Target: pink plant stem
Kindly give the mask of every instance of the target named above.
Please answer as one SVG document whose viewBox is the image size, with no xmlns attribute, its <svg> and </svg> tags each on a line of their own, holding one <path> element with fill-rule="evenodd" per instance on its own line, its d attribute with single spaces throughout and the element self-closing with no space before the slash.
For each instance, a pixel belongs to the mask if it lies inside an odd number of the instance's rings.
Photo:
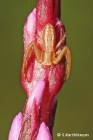
<svg viewBox="0 0 93 140">
<path fill-rule="evenodd" d="M 14 118 L 10 131 L 8 140 L 52 140 L 52 130 L 53 128 L 55 115 L 57 104 L 56 96 L 62 87 L 64 83 L 65 69 L 65 59 L 63 58 L 61 62 L 53 67 L 53 69 L 50 65 L 49 67 L 43 68 L 40 63 L 37 62 L 34 52 L 30 54 L 29 54 L 24 65 L 24 63 L 23 63 L 22 67 L 21 72 L 21 80 L 22 86 L 26 93 L 27 97 L 27 101 L 24 108 L 23 115 L 20 113 Z M 29 45 L 33 40 L 37 45 L 39 48 L 39 44 L 36 36 L 38 36 L 42 39 L 42 31 L 46 24 L 50 23 L 51 24 L 52 24 L 55 29 L 56 38 L 55 41 L 55 46 L 63 36 L 65 31 L 64 27 L 60 20 L 61 10 L 61 0 L 38 0 L 37 6 L 36 7 L 28 16 L 24 26 L 24 49 L 23 62 L 24 62 L 24 56 L 25 56 Z M 64 45 L 67 42 L 63 42 L 65 43 L 60 45 L 60 49 L 62 49 Z M 22 71 L 25 64 L 24 73 L 23 71 Z M 55 48 L 56 51 L 59 48 Z"/>
</svg>

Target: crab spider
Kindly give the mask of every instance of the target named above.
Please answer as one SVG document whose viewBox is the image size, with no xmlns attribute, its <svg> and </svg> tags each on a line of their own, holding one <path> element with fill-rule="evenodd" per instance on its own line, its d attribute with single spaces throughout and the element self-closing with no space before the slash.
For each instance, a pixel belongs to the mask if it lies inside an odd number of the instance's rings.
<svg viewBox="0 0 93 140">
<path fill-rule="evenodd" d="M 22 71 L 24 74 L 24 70 L 26 65 L 26 59 L 28 58 L 29 54 L 31 54 L 33 51 L 35 54 L 35 55 L 37 62 L 41 64 L 43 68 L 46 66 L 54 66 L 56 65 L 62 60 L 63 56 L 66 58 L 66 73 L 65 71 L 66 79 L 64 80 L 67 80 L 70 74 L 71 62 L 71 53 L 68 47 L 67 46 L 63 46 L 62 50 L 61 48 L 60 50 L 60 46 L 64 41 L 66 37 L 66 36 L 65 32 L 63 36 L 57 44 L 55 47 L 55 31 L 54 27 L 50 24 L 47 24 L 44 28 L 42 34 L 42 39 L 37 36 L 39 44 L 40 44 L 41 49 L 39 49 L 35 42 L 31 42 L 28 46 L 26 53 L 24 56 L 23 61 Z"/>
</svg>

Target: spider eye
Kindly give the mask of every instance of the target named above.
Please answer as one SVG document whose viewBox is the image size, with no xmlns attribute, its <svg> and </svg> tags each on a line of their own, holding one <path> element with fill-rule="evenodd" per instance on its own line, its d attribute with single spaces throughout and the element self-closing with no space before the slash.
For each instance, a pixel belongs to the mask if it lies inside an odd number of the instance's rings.
<svg viewBox="0 0 93 140">
<path fill-rule="evenodd" d="M 47 41 L 49 41 L 49 38 L 47 38 Z"/>
</svg>

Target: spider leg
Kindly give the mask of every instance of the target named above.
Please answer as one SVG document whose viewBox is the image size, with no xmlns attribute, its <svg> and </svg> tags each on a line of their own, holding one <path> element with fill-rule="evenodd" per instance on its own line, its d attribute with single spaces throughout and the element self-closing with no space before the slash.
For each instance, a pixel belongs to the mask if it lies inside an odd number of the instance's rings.
<svg viewBox="0 0 93 140">
<path fill-rule="evenodd" d="M 31 44 L 31 42 L 28 46 L 27 50 L 26 51 L 26 52 L 23 57 L 22 69 L 22 73 L 24 76 L 26 72 L 25 72 L 27 60 L 29 56 L 33 51 Z"/>
<path fill-rule="evenodd" d="M 33 42 L 32 41 L 31 45 L 33 48 L 37 62 L 41 63 L 42 61 L 42 53 L 40 49 L 38 49 L 37 45 Z"/>
<path fill-rule="evenodd" d="M 26 67 L 27 63 L 26 65 L 27 61 L 27 60 L 30 54 L 33 52 L 35 53 L 35 56 L 38 62 L 41 63 L 41 52 L 38 48 L 34 42 L 31 42 L 28 46 L 28 47 L 25 54 L 24 54 L 22 68 L 22 74 L 25 75 L 25 71 Z"/>
<path fill-rule="evenodd" d="M 55 51 L 59 49 L 60 45 L 64 42 L 66 37 L 66 33 L 65 32 L 63 36 L 56 46 L 56 50 Z"/>
<path fill-rule="evenodd" d="M 69 78 L 71 66 L 71 53 L 68 47 L 66 46 L 64 46 L 62 50 L 59 50 L 56 52 L 57 56 L 56 55 L 54 61 L 53 59 L 53 64 L 55 65 L 58 64 L 62 59 L 64 55 L 66 59 L 66 73 L 65 71 L 66 80 Z"/>
</svg>

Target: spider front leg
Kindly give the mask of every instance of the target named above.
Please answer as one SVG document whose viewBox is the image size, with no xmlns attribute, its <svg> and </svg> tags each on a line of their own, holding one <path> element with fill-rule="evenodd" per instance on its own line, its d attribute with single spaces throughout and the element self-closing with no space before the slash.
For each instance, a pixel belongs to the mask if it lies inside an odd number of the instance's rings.
<svg viewBox="0 0 93 140">
<path fill-rule="evenodd" d="M 39 50 L 37 46 L 33 41 L 31 44 L 32 49 L 33 48 L 37 62 L 40 63 L 42 62 L 42 51 L 40 49 Z"/>
<path fill-rule="evenodd" d="M 22 75 L 26 76 L 26 72 L 27 60 L 28 59 L 30 54 L 33 52 L 33 47 L 32 49 L 31 42 L 28 46 L 28 47 L 23 57 L 22 70 Z"/>
<path fill-rule="evenodd" d="M 54 61 L 53 59 L 53 64 L 55 65 L 58 64 L 62 59 L 64 55 L 66 59 L 66 64 L 67 62 L 66 66 L 66 70 L 65 74 L 66 76 L 66 80 L 69 78 L 71 65 L 71 53 L 68 47 L 66 46 L 64 46 L 62 50 L 58 50 L 56 53 L 57 57 L 56 55 Z"/>
<path fill-rule="evenodd" d="M 35 54 L 36 59 L 40 64 L 42 61 L 42 54 L 40 50 L 38 49 L 37 45 L 33 42 L 31 42 L 28 46 L 28 47 L 25 54 L 24 54 L 22 68 L 22 73 L 24 76 L 26 72 L 25 71 L 27 63 L 27 59 L 29 58 L 29 54 L 30 56 L 33 51 Z"/>
</svg>

